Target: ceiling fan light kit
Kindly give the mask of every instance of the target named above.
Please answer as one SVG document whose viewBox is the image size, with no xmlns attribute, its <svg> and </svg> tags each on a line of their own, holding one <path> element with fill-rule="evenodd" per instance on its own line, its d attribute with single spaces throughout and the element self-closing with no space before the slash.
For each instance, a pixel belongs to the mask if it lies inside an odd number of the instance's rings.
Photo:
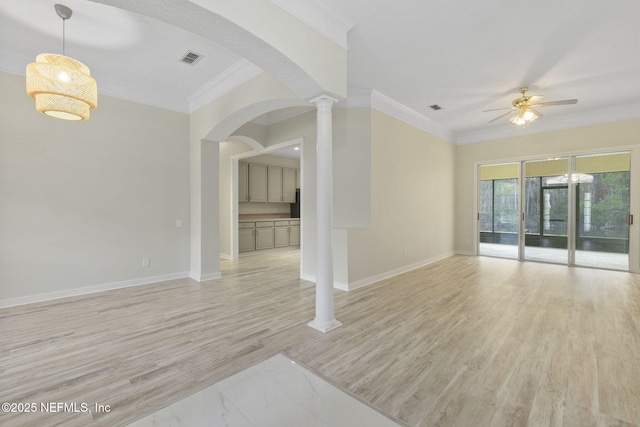
<svg viewBox="0 0 640 427">
<path fill-rule="evenodd" d="M 520 88 L 521 97 L 518 98 L 512 101 L 513 107 L 500 108 L 487 110 L 485 112 L 490 111 L 503 110 L 508 109 L 508 112 L 489 121 L 490 123 L 508 115 L 513 115 L 509 118 L 511 122 L 519 126 L 525 127 L 538 118 L 542 116 L 542 114 L 534 109 L 535 108 L 551 106 L 575 104 L 577 103 L 577 99 L 573 99 L 547 102 L 539 102 L 544 96 L 538 95 L 530 96 L 526 94 L 529 89 L 526 87 Z"/>
<path fill-rule="evenodd" d="M 92 109 L 97 108 L 97 86 L 95 80 L 91 77 L 89 68 L 81 62 L 64 55 L 65 45 L 64 22 L 72 16 L 72 10 L 63 5 L 55 4 L 56 13 L 63 19 L 63 55 L 45 53 L 37 55 L 36 61 L 28 65 L 26 71 L 26 82 L 27 94 L 35 100 L 37 110 L 45 115 L 66 120 L 88 120 Z"/>
<path fill-rule="evenodd" d="M 519 112 L 515 115 L 510 118 L 510 121 L 515 124 L 521 126 L 525 126 L 525 127 L 535 120 L 539 117 L 536 113 L 530 110 L 524 109 Z"/>
</svg>

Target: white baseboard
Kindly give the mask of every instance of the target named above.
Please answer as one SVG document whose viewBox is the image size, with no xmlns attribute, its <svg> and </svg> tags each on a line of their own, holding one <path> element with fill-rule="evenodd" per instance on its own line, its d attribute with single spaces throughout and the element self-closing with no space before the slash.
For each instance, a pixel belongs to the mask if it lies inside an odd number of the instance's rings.
<svg viewBox="0 0 640 427">
<path fill-rule="evenodd" d="M 188 277 L 197 281 L 200 282 L 222 278 L 222 274 L 219 272 L 202 275 L 197 274 L 197 273 L 192 272 L 190 273 L 189 273 Z"/>
<path fill-rule="evenodd" d="M 231 260 L 234 258 L 231 255 L 223 253 L 221 253 L 220 252 L 219 257 L 226 260 Z"/>
<path fill-rule="evenodd" d="M 354 282 L 347 285 L 347 291 L 354 290 L 398 275 L 423 267 L 451 256 L 455 255 L 455 252 L 448 252 L 438 256 L 396 269 Z"/>
<path fill-rule="evenodd" d="M 75 296 L 107 291 L 117 289 L 137 286 L 165 281 L 185 278 L 189 277 L 189 272 L 180 272 L 171 274 L 147 277 L 117 282 L 71 289 L 29 296 L 4 299 L 0 300 L 0 308 L 4 308 L 21 305 Z"/>
<path fill-rule="evenodd" d="M 301 274 L 300 278 L 304 280 L 309 281 L 315 283 L 316 279 L 315 275 L 305 274 Z"/>
<path fill-rule="evenodd" d="M 349 291 L 349 285 L 345 283 L 336 281 L 334 281 L 334 288 L 340 290 L 345 291 Z"/>
<path fill-rule="evenodd" d="M 423 261 L 406 266 L 364 279 L 351 283 L 346 283 L 334 281 L 334 288 L 343 291 L 349 291 L 393 277 L 425 266 L 457 254 L 458 252 L 452 251 Z M 315 275 L 302 274 L 301 277 L 304 280 L 310 281 L 315 283 L 316 279 Z"/>
<path fill-rule="evenodd" d="M 475 255 L 473 251 L 464 251 L 458 250 L 454 253 L 458 255 L 473 256 Z"/>
<path fill-rule="evenodd" d="M 81 295 L 117 289 L 137 286 L 189 277 L 199 282 L 223 278 L 220 272 L 201 275 L 191 272 L 180 272 L 166 275 L 153 276 L 130 280 L 59 291 L 48 293 L 22 297 L 3 299 L 0 300 L 0 308 L 4 308 L 21 305 Z M 334 288 L 345 291 L 349 291 L 390 278 L 433 263 L 451 256 L 455 254 L 468 255 L 474 254 L 461 251 L 448 253 L 374 276 L 351 283 L 334 282 Z M 315 283 L 316 278 L 315 275 L 303 274 L 300 278 Z"/>
</svg>

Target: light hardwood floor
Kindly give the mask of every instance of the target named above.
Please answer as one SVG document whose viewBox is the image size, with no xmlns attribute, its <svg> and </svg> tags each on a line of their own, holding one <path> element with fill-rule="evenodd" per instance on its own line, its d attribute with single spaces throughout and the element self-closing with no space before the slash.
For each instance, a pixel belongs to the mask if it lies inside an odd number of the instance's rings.
<svg viewBox="0 0 640 427">
<path fill-rule="evenodd" d="M 110 405 L 110 413 L 46 413 L 22 414 L 0 413 L 0 426 L 47 425 L 124 425 L 282 351 L 367 402 L 413 426 L 547 426 L 640 426 L 640 276 L 632 274 L 492 258 L 455 256 L 414 271 L 348 293 L 336 291 L 336 317 L 345 325 L 325 335 L 305 325 L 314 315 L 314 285 L 298 279 L 298 251 L 286 248 L 222 262 L 224 279 L 201 283 L 186 279 L 4 309 L 0 310 L 0 402 L 71 402 Z"/>
</svg>

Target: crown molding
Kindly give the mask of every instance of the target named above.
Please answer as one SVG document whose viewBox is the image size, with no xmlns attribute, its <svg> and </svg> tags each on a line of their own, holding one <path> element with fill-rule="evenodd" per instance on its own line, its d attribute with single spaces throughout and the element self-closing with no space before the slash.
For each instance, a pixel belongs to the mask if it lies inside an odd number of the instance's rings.
<svg viewBox="0 0 640 427">
<path fill-rule="evenodd" d="M 349 30 L 355 25 L 330 9 L 322 0 L 308 0 L 303 2 L 299 0 L 271 0 L 271 2 L 302 22 L 315 30 L 343 48 L 348 49 L 347 39 Z"/>
<path fill-rule="evenodd" d="M 433 135 L 450 142 L 454 142 L 455 138 L 455 133 L 441 125 L 410 108 L 386 96 L 375 90 L 371 91 L 371 107 L 412 125 Z"/>
<path fill-rule="evenodd" d="M 619 106 L 601 110 L 597 110 L 559 117 L 551 117 L 547 116 L 534 122 L 530 126 L 523 128 L 512 125 L 498 128 L 467 132 L 458 134 L 454 144 L 461 145 L 482 142 L 493 140 L 562 130 L 640 118 L 640 103 L 636 104 Z"/>
<path fill-rule="evenodd" d="M 264 71 L 244 58 L 239 60 L 213 79 L 200 88 L 189 97 L 189 113 L 193 112 L 250 80 Z"/>
</svg>

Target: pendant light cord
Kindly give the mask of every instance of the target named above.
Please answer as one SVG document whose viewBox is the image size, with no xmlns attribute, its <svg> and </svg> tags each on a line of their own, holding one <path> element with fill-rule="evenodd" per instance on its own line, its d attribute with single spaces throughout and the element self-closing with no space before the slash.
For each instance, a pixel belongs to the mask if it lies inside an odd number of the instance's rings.
<svg viewBox="0 0 640 427">
<path fill-rule="evenodd" d="M 62 21 L 63 19 L 63 56 L 66 56 L 65 49 L 65 25 L 66 19 L 63 18 Z"/>
</svg>

